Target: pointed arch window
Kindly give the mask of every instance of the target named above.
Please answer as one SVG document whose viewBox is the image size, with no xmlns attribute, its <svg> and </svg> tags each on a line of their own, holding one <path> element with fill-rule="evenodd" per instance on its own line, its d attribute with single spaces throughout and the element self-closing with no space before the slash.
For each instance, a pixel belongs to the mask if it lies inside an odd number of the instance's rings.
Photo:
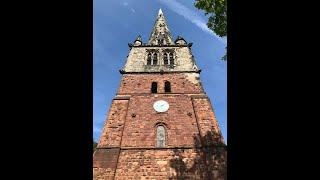
<svg viewBox="0 0 320 180">
<path fill-rule="evenodd" d="M 165 129 L 163 125 L 159 125 L 158 127 L 157 125 L 156 140 L 156 147 L 165 147 L 166 143 L 166 133 Z"/>
<path fill-rule="evenodd" d="M 163 56 L 163 64 L 166 65 L 174 65 L 174 53 L 173 51 L 175 50 L 170 49 L 166 49 L 165 51 L 164 49 Z"/>
<path fill-rule="evenodd" d="M 158 65 L 158 52 L 154 50 L 150 50 L 152 51 L 147 51 L 147 65 Z"/>
</svg>

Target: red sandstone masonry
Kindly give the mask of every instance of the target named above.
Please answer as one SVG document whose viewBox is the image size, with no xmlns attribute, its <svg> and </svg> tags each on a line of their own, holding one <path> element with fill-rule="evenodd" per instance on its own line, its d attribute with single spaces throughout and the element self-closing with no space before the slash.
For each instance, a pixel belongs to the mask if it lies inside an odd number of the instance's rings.
<svg viewBox="0 0 320 180">
<path fill-rule="evenodd" d="M 176 163 L 175 159 L 181 158 L 179 156 L 175 156 L 175 153 L 170 149 L 166 150 L 127 150 L 121 151 L 121 153 L 116 174 L 116 179 L 151 179 L 164 179 L 175 178 L 183 173 L 177 172 L 176 166 L 183 165 L 177 161 Z M 189 149 L 182 153 L 181 152 L 181 156 L 186 163 L 185 169 L 190 169 L 194 165 L 193 160 L 198 154 L 191 149 Z M 186 171 L 184 175 L 192 179 L 200 179 L 200 175 L 197 175 Z M 204 165 L 198 164 L 198 170 Z"/>
<path fill-rule="evenodd" d="M 203 153 L 200 149 L 127 149 L 121 150 L 116 171 L 112 168 L 104 167 L 103 168 L 94 166 L 93 172 L 95 180 L 115 179 L 116 180 L 157 179 L 155 180 L 173 179 L 171 180 L 180 179 L 205 180 L 226 180 L 226 162 L 227 154 L 226 149 L 222 148 L 219 153 L 215 150 L 208 152 L 207 157 L 209 164 L 206 164 Z M 113 176 L 115 172 L 115 177 Z"/>
<path fill-rule="evenodd" d="M 196 142 L 194 137 L 199 135 L 199 128 L 203 138 L 209 130 L 220 132 L 210 102 L 203 94 L 196 95 L 196 97 L 185 94 L 137 94 L 131 96 L 129 100 L 114 100 L 110 109 L 109 115 L 99 144 L 99 148 L 108 147 L 139 148 L 143 149 L 98 149 L 94 156 L 94 180 L 111 179 L 178 179 L 209 179 L 225 179 L 226 175 L 226 150 L 222 150 L 219 154 L 215 151 L 210 151 L 204 157 L 202 149 L 194 149 Z M 160 122 L 166 125 L 167 138 L 166 147 L 179 148 L 177 149 L 154 149 L 156 140 L 155 137 L 155 125 Z M 168 111 L 164 113 L 158 113 L 153 110 L 153 103 L 160 99 L 165 100 L 169 103 L 170 107 Z M 193 149 L 180 149 L 186 147 Z"/>
<path fill-rule="evenodd" d="M 192 148 L 196 143 L 194 137 L 199 135 L 199 128 L 203 138 L 209 130 L 220 131 L 209 100 L 202 94 L 194 96 L 183 94 L 137 94 L 131 96 L 129 100 L 114 100 L 111 107 L 106 125 L 102 135 L 98 150 L 94 155 L 94 167 L 93 172 L 95 180 L 110 179 L 122 180 L 131 179 L 209 179 L 219 180 L 226 179 L 226 161 L 227 155 L 225 149 L 215 151 L 220 147 L 215 147 L 204 156 L 203 149 Z M 175 149 L 155 149 L 155 125 L 160 122 L 166 125 L 167 139 L 167 147 L 171 147 Z M 160 99 L 165 100 L 169 103 L 170 107 L 168 111 L 164 113 L 159 113 L 155 112 L 152 106 L 155 101 Z M 107 149 L 103 149 L 103 147 L 112 147 L 118 147 L 119 148 Z M 139 149 L 129 149 L 131 148 L 141 148 Z M 109 134 L 112 136 L 104 136 Z M 186 147 L 190 149 L 182 149 Z"/>
<path fill-rule="evenodd" d="M 122 78 L 118 93 L 119 94 L 144 93 L 151 93 L 151 86 L 152 82 L 157 82 L 158 84 L 158 93 L 164 93 L 164 85 L 165 81 L 169 81 L 171 83 L 171 87 L 172 93 L 190 93 L 188 94 L 197 93 L 203 93 L 203 90 L 200 81 L 193 83 L 188 79 L 186 73 L 182 73 L 166 74 L 154 73 L 156 74 L 124 74 Z"/>
<path fill-rule="evenodd" d="M 193 98 L 193 103 L 199 126 L 201 136 L 203 137 L 207 135 L 209 131 L 210 132 L 220 134 L 218 123 L 209 100 L 208 98 Z M 222 143 L 223 141 L 222 136 L 220 140 Z"/>
<path fill-rule="evenodd" d="M 113 100 L 109 113 L 108 118 L 106 122 L 98 145 L 98 148 L 107 147 L 120 147 L 121 137 L 122 137 L 122 133 L 124 126 L 127 109 L 128 104 L 128 100 Z"/>
<path fill-rule="evenodd" d="M 212 169 L 212 173 L 209 175 L 205 170 L 207 167 L 202 156 L 202 153 L 197 150 L 193 149 L 175 149 L 150 149 L 148 150 L 123 150 L 121 151 L 117 169 L 115 178 L 116 180 L 143 179 L 154 179 L 158 180 L 171 179 L 181 179 L 204 180 L 202 179 L 211 180 L 221 180 L 225 179 L 225 174 L 221 173 L 218 169 Z M 217 166 L 220 164 L 214 164 Z"/>
<path fill-rule="evenodd" d="M 93 167 L 93 179 L 96 180 L 114 180 L 114 174 L 115 170 L 114 169 L 106 168 L 108 169 L 104 168 L 99 168 Z"/>
<path fill-rule="evenodd" d="M 155 127 L 157 123 L 163 123 L 166 128 L 167 136 L 166 147 L 194 147 L 194 137 L 198 135 L 199 133 L 193 109 L 191 98 L 187 95 L 178 95 L 160 94 L 154 95 L 148 94 L 150 95 L 133 95 L 130 99 L 124 132 L 123 134 L 121 147 L 141 147 L 146 148 L 151 147 L 151 148 L 155 147 L 156 139 L 156 129 Z M 168 102 L 170 107 L 168 111 L 164 113 L 157 113 L 153 108 L 153 103 L 160 99 Z"/>
<path fill-rule="evenodd" d="M 104 179 L 113 179 L 116 170 L 118 157 L 119 157 L 120 148 L 114 148 L 112 149 L 97 149 L 94 154 L 93 159 L 93 167 L 94 169 L 93 174 L 93 178 L 97 180 Z"/>
</svg>

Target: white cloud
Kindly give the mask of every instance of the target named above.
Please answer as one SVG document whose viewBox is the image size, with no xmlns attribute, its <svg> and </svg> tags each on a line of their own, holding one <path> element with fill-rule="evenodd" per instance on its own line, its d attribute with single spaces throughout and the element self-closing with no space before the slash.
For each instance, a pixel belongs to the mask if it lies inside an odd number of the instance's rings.
<svg viewBox="0 0 320 180">
<path fill-rule="evenodd" d="M 123 1 L 122 6 L 128 7 L 129 8 L 131 6 L 127 6 L 130 4 L 128 2 L 124 2 Z M 134 8 L 130 8 L 130 10 L 133 14 L 134 13 L 136 12 Z"/>
<path fill-rule="evenodd" d="M 219 41 L 225 45 L 226 45 L 226 38 L 222 38 L 220 37 L 209 29 L 206 24 L 205 20 L 204 20 L 195 12 L 194 12 L 182 4 L 178 2 L 175 0 L 159 0 L 160 2 L 161 3 L 166 5 L 173 11 L 178 14 L 182 16 L 186 19 L 190 21 L 197 26 L 203 31 L 217 38 Z"/>
</svg>

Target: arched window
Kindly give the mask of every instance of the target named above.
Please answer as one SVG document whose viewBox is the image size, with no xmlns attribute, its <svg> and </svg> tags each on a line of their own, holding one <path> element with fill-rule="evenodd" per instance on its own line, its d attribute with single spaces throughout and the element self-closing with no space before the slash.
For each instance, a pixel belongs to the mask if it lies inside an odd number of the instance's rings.
<svg viewBox="0 0 320 180">
<path fill-rule="evenodd" d="M 147 61 L 147 65 L 151 65 L 151 53 L 148 53 Z"/>
<path fill-rule="evenodd" d="M 157 126 L 156 141 L 156 147 L 165 147 L 166 143 L 166 134 L 164 126 L 160 125 L 158 126 Z"/>
<path fill-rule="evenodd" d="M 166 81 L 165 84 L 165 92 L 171 92 L 171 87 L 170 82 Z"/>
<path fill-rule="evenodd" d="M 170 61 L 170 65 L 173 65 L 174 63 L 173 53 L 170 53 L 169 55 Z"/>
<path fill-rule="evenodd" d="M 154 53 L 153 56 L 153 61 L 152 65 L 157 65 L 157 59 L 158 61 L 157 54 L 158 53 Z"/>
<path fill-rule="evenodd" d="M 157 93 L 157 82 L 152 82 L 151 89 L 151 93 Z"/>
<path fill-rule="evenodd" d="M 168 57 L 167 53 L 164 53 L 164 65 L 168 65 Z"/>
</svg>

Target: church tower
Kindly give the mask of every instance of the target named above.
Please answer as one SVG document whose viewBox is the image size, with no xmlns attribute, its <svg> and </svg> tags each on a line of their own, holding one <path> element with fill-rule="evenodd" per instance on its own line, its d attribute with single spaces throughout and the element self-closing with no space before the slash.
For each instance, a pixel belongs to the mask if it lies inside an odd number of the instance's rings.
<svg viewBox="0 0 320 180">
<path fill-rule="evenodd" d="M 207 179 L 222 180 L 226 179 L 227 150 L 210 101 L 203 88 L 200 81 L 200 70 L 197 66 L 191 51 L 192 43 L 188 43 L 185 39 L 179 36 L 173 40 L 163 13 L 160 8 L 148 42 L 144 43 L 140 35 L 134 42 L 129 44 L 130 51 L 125 65 L 120 71 L 122 78 L 118 91 L 112 102 L 97 148 L 93 156 L 93 180 L 116 179 L 195 179 Z"/>
</svg>

